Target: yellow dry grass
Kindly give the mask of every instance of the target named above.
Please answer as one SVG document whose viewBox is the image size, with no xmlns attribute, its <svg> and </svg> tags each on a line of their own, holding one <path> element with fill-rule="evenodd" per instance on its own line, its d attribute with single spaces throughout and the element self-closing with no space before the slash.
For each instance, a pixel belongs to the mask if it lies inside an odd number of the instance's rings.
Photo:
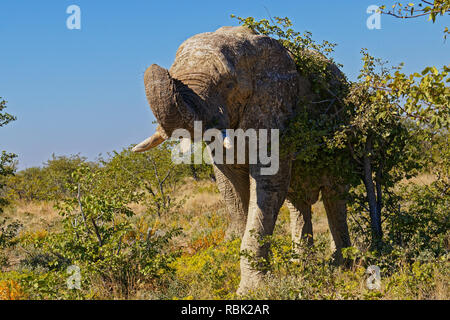
<svg viewBox="0 0 450 320">
<path fill-rule="evenodd" d="M 19 283 L 13 280 L 4 280 L 0 281 L 0 300 L 23 300 L 27 298 L 27 297 Z"/>
<path fill-rule="evenodd" d="M 424 185 L 428 185 L 435 181 L 436 181 L 437 177 L 435 175 L 426 173 L 417 176 L 410 179 L 404 179 L 400 182 L 403 184 L 409 184 Z"/>
<path fill-rule="evenodd" d="M 314 233 L 319 234 L 327 232 L 329 230 L 328 223 L 328 222 L 325 209 L 323 204 L 322 201 L 318 202 L 312 206 L 312 217 L 313 229 Z"/>
<path fill-rule="evenodd" d="M 18 201 L 5 209 L 4 216 L 12 220 L 18 220 L 23 225 L 23 229 L 30 232 L 53 229 L 53 228 L 58 226 L 59 222 L 61 221 L 61 217 L 56 210 L 53 202 L 41 201 L 38 202 Z"/>
</svg>

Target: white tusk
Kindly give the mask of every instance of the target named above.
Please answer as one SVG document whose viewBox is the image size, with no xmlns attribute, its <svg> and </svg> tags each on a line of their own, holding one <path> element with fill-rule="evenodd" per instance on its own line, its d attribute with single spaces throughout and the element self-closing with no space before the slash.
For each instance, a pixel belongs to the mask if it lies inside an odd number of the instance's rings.
<svg viewBox="0 0 450 320">
<path fill-rule="evenodd" d="M 229 137 L 225 137 L 224 142 L 224 147 L 227 149 L 231 149 L 232 147 L 232 143 L 230 138 Z"/>
<path fill-rule="evenodd" d="M 157 132 L 142 142 L 137 145 L 133 148 L 132 149 L 133 152 L 143 152 L 148 150 L 157 146 L 166 140 L 161 136 L 160 132 Z"/>
<path fill-rule="evenodd" d="M 224 137 L 223 142 L 223 144 L 226 149 L 231 149 L 232 147 L 232 142 L 230 138 L 226 133 L 226 130 L 223 130 L 222 133 L 223 139 Z"/>
</svg>

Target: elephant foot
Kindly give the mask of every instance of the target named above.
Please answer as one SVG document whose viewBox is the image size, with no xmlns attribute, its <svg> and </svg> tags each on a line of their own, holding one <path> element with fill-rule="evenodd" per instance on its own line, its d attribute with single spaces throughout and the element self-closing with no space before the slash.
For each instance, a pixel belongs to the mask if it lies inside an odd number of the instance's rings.
<svg viewBox="0 0 450 320">
<path fill-rule="evenodd" d="M 342 252 L 341 250 L 337 250 L 333 253 L 332 257 L 331 264 L 338 267 L 349 268 L 351 267 L 352 263 L 351 259 L 347 259 L 343 257 Z"/>
<path fill-rule="evenodd" d="M 241 279 L 239 287 L 236 293 L 239 296 L 245 296 L 259 288 L 264 282 L 264 273 L 259 271 L 255 272 L 252 272 L 248 274 L 242 276 Z"/>
<path fill-rule="evenodd" d="M 339 249 L 332 254 L 331 265 L 337 266 L 341 266 L 343 263 L 343 257 Z"/>
</svg>

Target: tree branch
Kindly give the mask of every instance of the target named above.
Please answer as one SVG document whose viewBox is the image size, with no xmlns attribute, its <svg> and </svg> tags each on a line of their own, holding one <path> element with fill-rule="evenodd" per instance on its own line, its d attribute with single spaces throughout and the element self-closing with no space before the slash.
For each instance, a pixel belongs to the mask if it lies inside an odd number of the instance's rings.
<svg viewBox="0 0 450 320">
<path fill-rule="evenodd" d="M 95 222 L 95 218 L 94 220 L 92 216 L 91 218 L 91 221 L 93 225 L 95 233 L 97 237 L 99 244 L 100 248 L 103 244 L 102 239 L 97 226 Z"/>
<path fill-rule="evenodd" d="M 88 226 L 86 220 L 86 216 L 85 216 L 81 200 L 81 197 L 80 184 L 79 182 L 77 189 L 77 198 L 81 213 L 84 225 L 89 235 L 91 232 L 91 231 Z"/>
</svg>

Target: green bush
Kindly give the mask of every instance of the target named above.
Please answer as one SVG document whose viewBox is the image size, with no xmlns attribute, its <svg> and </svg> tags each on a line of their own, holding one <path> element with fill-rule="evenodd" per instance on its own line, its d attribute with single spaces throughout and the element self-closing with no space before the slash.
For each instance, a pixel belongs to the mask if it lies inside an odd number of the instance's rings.
<svg viewBox="0 0 450 320">
<path fill-rule="evenodd" d="M 82 291 L 87 294 L 92 291 L 96 281 L 102 283 L 102 289 L 94 294 L 101 295 L 115 294 L 127 298 L 139 283 L 157 281 L 162 275 L 173 272 L 169 265 L 179 253 L 175 251 L 168 250 L 167 246 L 171 238 L 179 234 L 179 230 L 173 230 L 166 232 L 149 228 L 143 230 L 141 226 L 133 224 L 130 218 L 135 214 L 127 206 L 140 200 L 141 196 L 137 193 L 129 193 L 127 188 L 121 189 L 113 185 L 108 189 L 104 189 L 105 183 L 104 179 L 109 179 L 110 171 L 93 168 L 83 164 L 72 174 L 74 182 L 66 187 L 78 195 L 74 198 L 67 198 L 58 203 L 57 207 L 63 217 L 63 231 L 50 234 L 44 237 L 23 239 L 22 244 L 32 247 L 53 257 L 50 262 L 47 255 L 45 263 L 51 273 L 63 274 L 68 266 L 75 265 L 81 269 L 83 284 Z"/>
<path fill-rule="evenodd" d="M 22 170 L 10 177 L 6 181 L 6 188 L 5 192 L 9 200 L 42 201 L 59 200 L 68 197 L 73 196 L 73 190 L 68 190 L 66 185 L 73 183 L 72 178 L 72 174 L 81 164 L 85 164 L 94 167 L 98 165 L 92 162 L 86 162 L 86 158 L 77 155 L 67 156 L 58 156 L 52 155 L 52 159 L 48 160 L 43 167 L 34 167 Z"/>
</svg>

